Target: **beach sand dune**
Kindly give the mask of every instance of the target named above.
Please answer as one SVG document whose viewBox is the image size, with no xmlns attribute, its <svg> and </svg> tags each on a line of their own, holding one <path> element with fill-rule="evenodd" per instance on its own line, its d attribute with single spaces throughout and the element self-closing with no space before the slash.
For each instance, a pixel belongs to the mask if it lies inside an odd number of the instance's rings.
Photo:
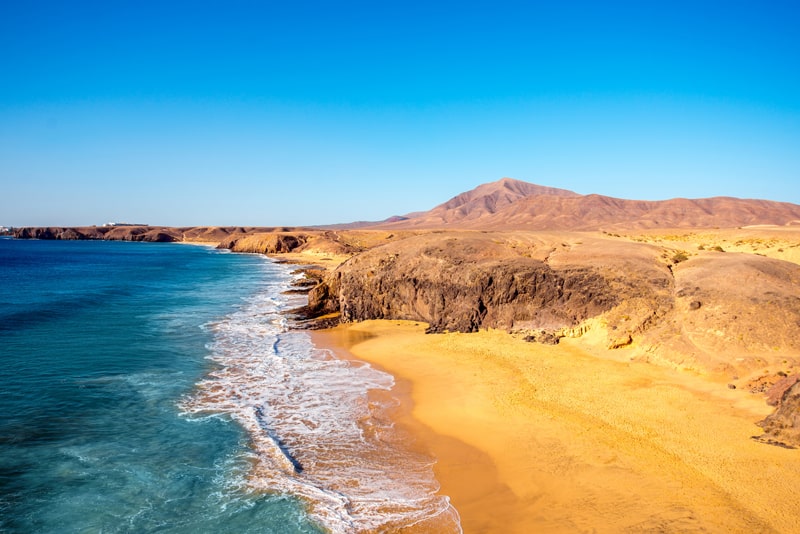
<svg viewBox="0 0 800 534">
<path fill-rule="evenodd" d="M 398 381 L 394 391 L 408 411 L 398 419 L 438 460 L 435 469 L 443 494 L 449 495 L 461 515 L 464 532 L 795 532 L 800 518 L 800 489 L 795 482 L 800 466 L 797 451 L 759 443 L 750 438 L 762 432 L 755 424 L 772 410 L 761 397 L 729 388 L 698 375 L 641 362 L 605 358 L 587 339 L 565 339 L 557 346 L 528 343 L 500 331 L 424 335 L 426 324 L 400 321 L 365 321 L 315 333 L 317 345 L 332 347 L 341 356 L 367 361 L 393 374 Z"/>
</svg>

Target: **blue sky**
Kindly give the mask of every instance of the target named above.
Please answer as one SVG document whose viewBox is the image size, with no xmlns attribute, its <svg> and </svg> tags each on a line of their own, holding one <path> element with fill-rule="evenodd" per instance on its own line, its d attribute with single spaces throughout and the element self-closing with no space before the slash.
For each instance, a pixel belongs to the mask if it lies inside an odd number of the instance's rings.
<svg viewBox="0 0 800 534">
<path fill-rule="evenodd" d="M 195 1 L 189 2 L 31 2 L 0 1 L 0 225 L 77 225 L 119 221 L 172 225 L 296 225 L 371 220 L 429 208 L 479 184 L 507 176 L 580 192 L 639 199 L 721 196 L 763 198 L 800 203 L 800 6 L 793 2 L 648 2 L 346 2 Z"/>
</svg>

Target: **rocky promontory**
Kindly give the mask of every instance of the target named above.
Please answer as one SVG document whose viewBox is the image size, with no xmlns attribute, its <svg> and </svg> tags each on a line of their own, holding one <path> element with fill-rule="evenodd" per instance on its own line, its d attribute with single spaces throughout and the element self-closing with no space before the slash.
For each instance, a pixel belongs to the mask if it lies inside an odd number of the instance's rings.
<svg viewBox="0 0 800 534">
<path fill-rule="evenodd" d="M 309 307 L 322 313 L 339 312 L 344 322 L 372 319 L 410 319 L 428 323 L 430 332 L 456 331 L 470 332 L 489 327 L 510 329 L 523 324 L 536 329 L 555 329 L 574 326 L 583 320 L 609 310 L 619 299 L 601 273 L 587 266 L 553 268 L 542 260 L 508 253 L 506 248 L 478 238 L 465 236 L 433 239 L 429 235 L 378 248 L 354 257 L 332 273 L 310 296 Z"/>
<path fill-rule="evenodd" d="M 239 227 L 205 226 L 179 227 L 139 225 L 126 225 L 117 225 L 73 227 L 22 227 L 13 229 L 13 237 L 20 239 L 66 240 L 106 240 L 156 242 L 192 242 L 215 243 L 235 241 L 243 236 L 258 233 L 274 232 L 281 230 L 292 230 L 288 228 L 260 227 Z"/>
<path fill-rule="evenodd" d="M 308 312 L 314 316 L 339 312 L 344 322 L 372 319 L 406 319 L 429 323 L 429 332 L 459 331 L 470 332 L 485 328 L 496 328 L 529 333 L 566 331 L 586 320 L 622 307 L 627 311 L 624 335 L 634 332 L 656 311 L 669 306 L 662 295 L 671 285 L 669 270 L 656 261 L 657 251 L 649 250 L 652 262 L 642 258 L 638 270 L 629 270 L 611 259 L 600 263 L 582 252 L 583 240 L 569 242 L 557 241 L 549 236 L 520 236 L 474 232 L 423 234 L 380 246 L 352 257 L 327 276 L 309 295 Z"/>
<path fill-rule="evenodd" d="M 179 240 L 179 232 L 172 228 L 143 226 L 93 226 L 89 227 L 25 227 L 15 229 L 13 234 L 15 238 L 24 239 L 65 240 L 115 240 L 161 242 L 171 242 Z"/>
</svg>

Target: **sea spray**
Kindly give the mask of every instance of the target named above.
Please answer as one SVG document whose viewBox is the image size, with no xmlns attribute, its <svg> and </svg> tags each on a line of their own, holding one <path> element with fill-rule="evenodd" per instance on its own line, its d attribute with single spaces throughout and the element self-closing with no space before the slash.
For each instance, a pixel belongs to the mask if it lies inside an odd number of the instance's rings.
<svg viewBox="0 0 800 534">
<path fill-rule="evenodd" d="M 209 357 L 217 366 L 182 403 L 182 410 L 196 417 L 206 414 L 226 414 L 249 432 L 252 466 L 246 480 L 251 490 L 299 497 L 307 503 L 309 516 L 334 533 L 402 530 L 440 532 L 461 532 L 458 515 L 447 497 L 437 494 L 439 487 L 433 473 L 433 458 L 409 448 L 409 441 L 385 414 L 395 400 L 388 396 L 371 396 L 369 392 L 390 390 L 394 383 L 393 377 L 366 364 L 337 359 L 328 351 L 317 349 L 306 332 L 289 330 L 283 311 L 302 303 L 285 293 L 293 277 L 286 266 L 270 264 L 269 282 L 235 311 L 219 321 L 208 325 L 214 336 Z"/>
</svg>

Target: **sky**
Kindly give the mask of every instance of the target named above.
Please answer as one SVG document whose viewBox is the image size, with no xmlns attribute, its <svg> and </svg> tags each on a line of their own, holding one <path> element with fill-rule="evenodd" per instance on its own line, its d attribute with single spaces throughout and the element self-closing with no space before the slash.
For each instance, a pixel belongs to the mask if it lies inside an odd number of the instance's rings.
<svg viewBox="0 0 800 534">
<path fill-rule="evenodd" d="M 166 225 L 306 225 L 373 220 L 430 208 L 480 184 L 508 177 L 589 194 L 648 200 L 726 196 L 800 202 L 800 3 L 789 1 L 648 1 L 559 2 L 275 1 L 4 1 L 0 1 L 0 226 L 89 225 L 113 221 Z"/>
</svg>

